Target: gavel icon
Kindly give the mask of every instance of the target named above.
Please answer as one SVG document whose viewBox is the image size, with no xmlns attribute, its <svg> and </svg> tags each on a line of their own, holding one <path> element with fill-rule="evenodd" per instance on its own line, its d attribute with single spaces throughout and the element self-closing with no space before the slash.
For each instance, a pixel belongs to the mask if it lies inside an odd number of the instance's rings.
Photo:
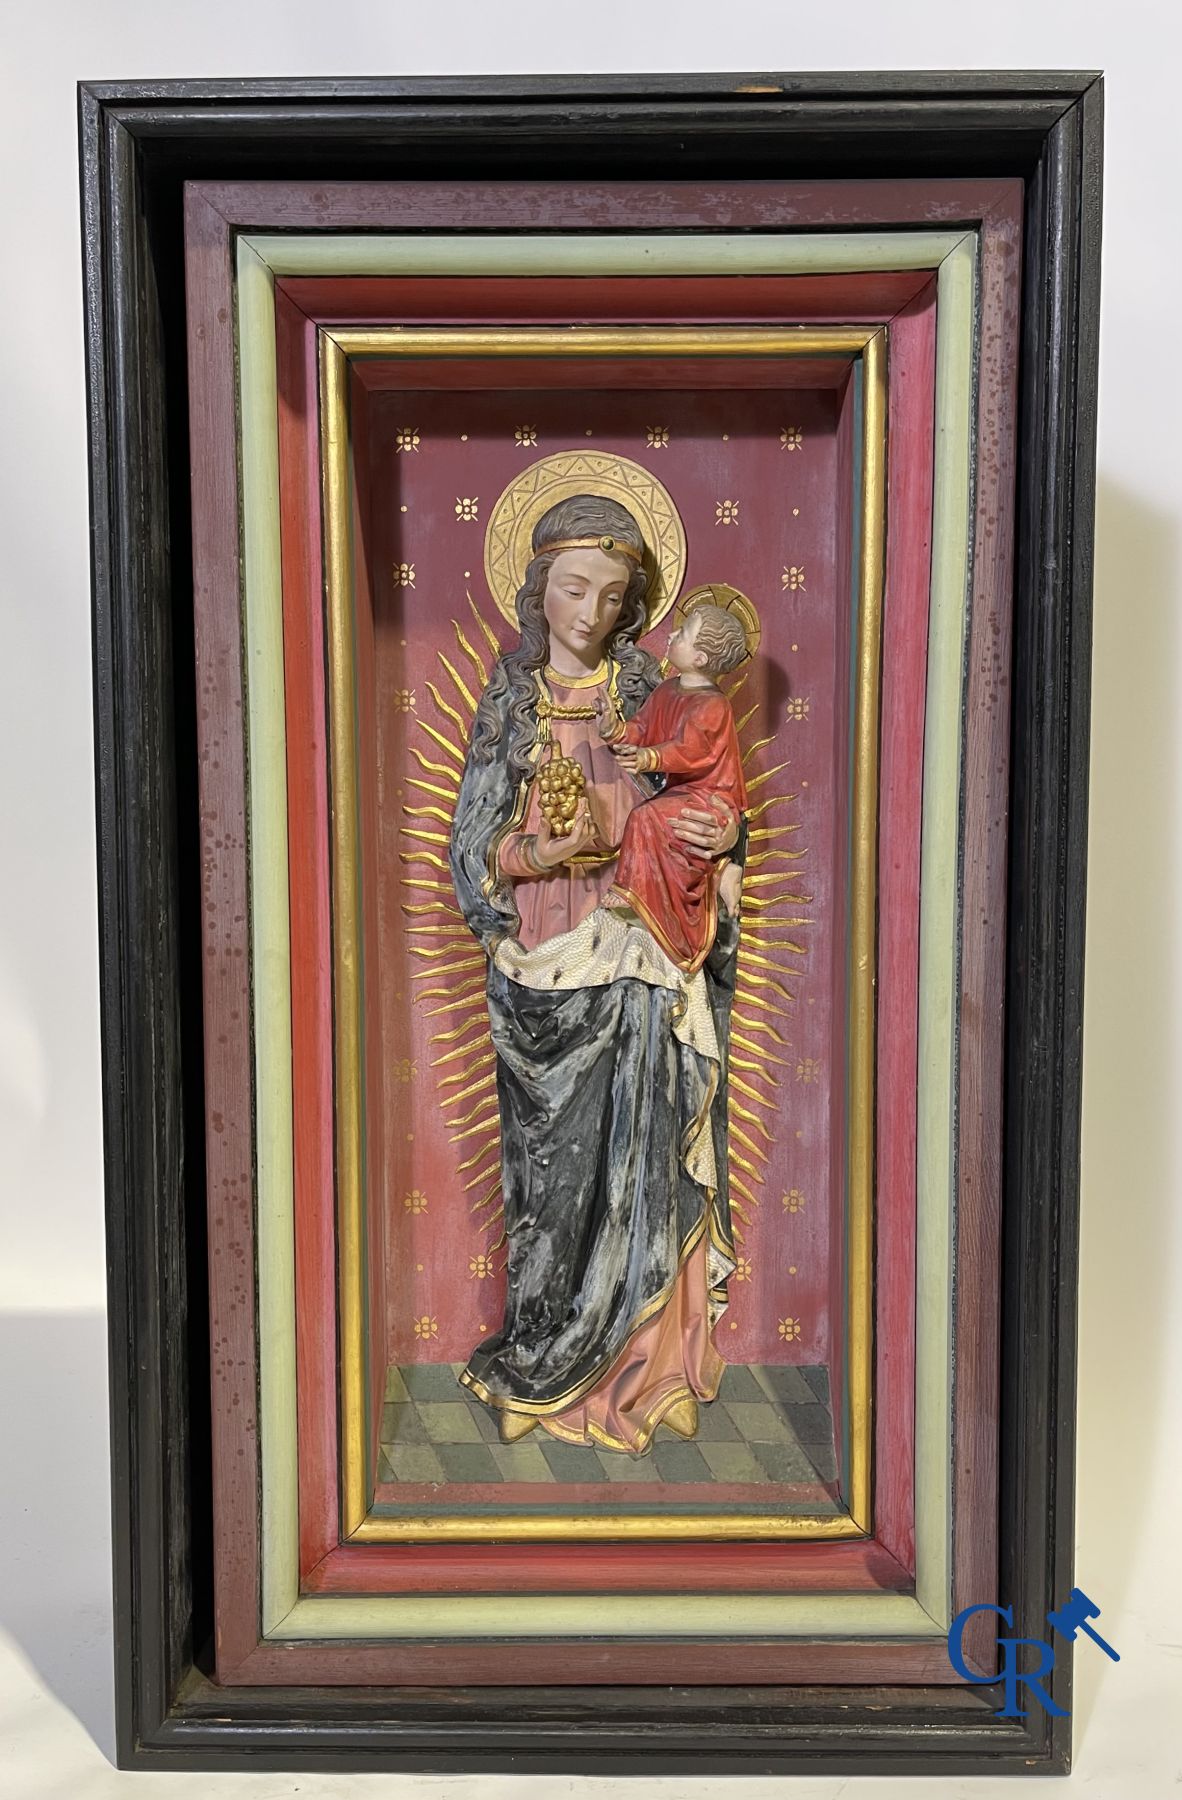
<svg viewBox="0 0 1182 1800">
<path fill-rule="evenodd" d="M 1114 1661 L 1120 1661 L 1120 1655 L 1086 1622 L 1090 1619 L 1099 1617 L 1100 1609 L 1081 1589 L 1073 1588 L 1067 1601 L 1059 1608 L 1047 1614 L 1048 1623 L 1069 1641 L 1075 1641 L 1077 1632 L 1081 1630 Z"/>
</svg>

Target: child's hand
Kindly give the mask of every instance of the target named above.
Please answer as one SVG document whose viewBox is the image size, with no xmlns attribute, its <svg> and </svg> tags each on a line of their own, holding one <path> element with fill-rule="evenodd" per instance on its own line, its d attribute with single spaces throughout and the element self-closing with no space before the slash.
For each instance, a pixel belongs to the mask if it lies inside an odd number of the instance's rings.
<svg viewBox="0 0 1182 1800">
<path fill-rule="evenodd" d="M 626 742 L 611 745 L 613 752 L 619 763 L 627 772 L 634 773 L 638 770 L 640 754 L 639 747 Z"/>
<path fill-rule="evenodd" d="M 593 701 L 598 730 L 601 738 L 609 743 L 620 736 L 623 727 L 623 723 L 614 705 L 608 696 L 599 693 Z"/>
</svg>

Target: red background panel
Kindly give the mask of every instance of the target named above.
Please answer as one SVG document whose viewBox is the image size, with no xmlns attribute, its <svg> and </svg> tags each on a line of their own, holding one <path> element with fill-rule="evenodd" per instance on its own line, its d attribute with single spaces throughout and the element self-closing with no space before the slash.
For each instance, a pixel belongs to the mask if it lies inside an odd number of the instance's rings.
<svg viewBox="0 0 1182 1800">
<path fill-rule="evenodd" d="M 743 1265 L 718 1340 L 730 1361 L 829 1361 L 829 1220 L 842 1209 L 831 1099 L 842 1094 L 843 1035 L 834 1031 L 834 1010 L 844 1004 L 845 785 L 842 749 L 848 730 L 848 554 L 836 540 L 840 492 L 851 482 L 851 466 L 838 470 L 835 435 L 841 399 L 835 391 L 600 392 L 589 386 L 571 390 L 370 393 L 368 454 L 373 508 L 362 532 L 373 581 L 377 743 L 361 743 L 361 766 L 377 791 L 377 977 L 380 1032 L 371 1046 L 385 1075 L 384 1116 L 392 1120 L 380 1173 L 387 1225 L 388 1341 L 390 1361 L 459 1361 L 500 1321 L 502 1252 L 487 1275 L 479 1258 L 496 1236 L 470 1209 L 482 1191 L 464 1193 L 473 1138 L 451 1142 L 431 1065 L 441 1051 L 430 1039 L 453 1022 L 414 1004 L 416 959 L 404 909 L 425 897 L 405 882 L 433 865 L 402 860 L 417 848 L 404 829 L 442 827 L 428 809 L 449 806 L 406 781 L 417 772 L 410 746 L 440 757 L 419 721 L 457 735 L 430 695 L 431 681 L 464 711 L 439 657 L 461 664 L 453 620 L 477 642 L 468 595 L 507 648 L 517 637 L 487 595 L 483 571 L 485 531 L 497 498 L 513 478 L 546 454 L 587 448 L 625 455 L 662 479 L 682 515 L 688 546 L 685 587 L 728 581 L 754 600 L 764 628 L 759 654 L 734 705 L 739 718 L 755 707 L 743 741 L 774 739 L 748 765 L 749 776 L 786 764 L 752 796 L 790 795 L 755 822 L 793 828 L 775 840 L 756 839 L 753 852 L 781 852 L 757 873 L 797 879 L 758 880 L 750 892 L 786 896 L 774 915 L 808 919 L 776 934 L 802 943 L 805 956 L 771 950 L 792 1003 L 769 988 L 756 990 L 775 1010 L 753 1009 L 753 1040 L 781 1061 L 764 1063 L 778 1084 L 774 1110 L 761 1109 L 738 1090 L 732 1096 L 733 1149 L 763 1176 L 739 1169 Z M 669 632 L 665 625 L 647 641 L 660 654 Z M 736 1102 L 765 1122 L 758 1126 L 736 1115 Z M 474 693 L 480 685 L 467 664 L 462 672 Z"/>
</svg>

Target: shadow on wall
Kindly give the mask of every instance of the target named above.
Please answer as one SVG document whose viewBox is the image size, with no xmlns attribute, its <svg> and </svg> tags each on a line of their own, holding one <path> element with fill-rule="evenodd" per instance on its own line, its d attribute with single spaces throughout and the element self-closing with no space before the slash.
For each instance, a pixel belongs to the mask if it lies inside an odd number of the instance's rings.
<svg viewBox="0 0 1182 1800">
<path fill-rule="evenodd" d="M 0 1536 L 4 1545 L 4 1577 L 0 1587 L 0 1629 L 11 1636 L 49 1690 L 75 1715 L 110 1762 L 114 1760 L 113 1685 L 106 1322 L 101 1312 L 79 1311 L 60 1314 L 0 1314 L 0 1417 L 3 1421 L 3 1452 L 0 1456 Z"/>
<path fill-rule="evenodd" d="M 1164 1099 L 1180 1085 L 1178 1030 L 1172 997 L 1177 991 L 1176 805 L 1182 734 L 1175 682 L 1180 661 L 1178 524 L 1117 485 L 1100 479 L 1097 506 L 1084 1044 L 1079 1381 L 1086 1402 L 1080 1413 L 1077 1467 L 1077 1582 L 1094 1598 L 1111 1624 L 1107 1635 L 1119 1646 L 1117 1615 L 1126 1602 L 1136 1557 L 1151 1552 L 1149 1508 L 1167 1413 L 1164 1340 L 1171 1304 L 1168 1282 L 1178 1221 L 1171 1149 L 1175 1112 Z M 1077 1756 L 1094 1706 L 1106 1659 L 1085 1653 L 1076 1656 Z M 1103 1592 L 1088 1564 L 1089 1548 L 1105 1560 Z"/>
</svg>

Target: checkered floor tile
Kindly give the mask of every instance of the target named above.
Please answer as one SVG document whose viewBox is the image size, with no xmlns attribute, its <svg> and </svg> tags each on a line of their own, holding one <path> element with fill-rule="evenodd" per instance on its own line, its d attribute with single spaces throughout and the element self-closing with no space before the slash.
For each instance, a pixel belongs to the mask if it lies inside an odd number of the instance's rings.
<svg viewBox="0 0 1182 1800">
<path fill-rule="evenodd" d="M 673 1484 L 778 1484 L 835 1480 L 835 1461 L 826 1368 L 728 1366 L 716 1401 L 701 1407 L 699 1431 L 691 1442 L 660 1426 L 647 1453 L 640 1456 L 562 1443 L 539 1430 L 513 1446 L 501 1444 L 495 1414 L 465 1391 L 457 1379 L 464 1364 L 417 1364 L 389 1370 L 382 1424 L 380 1478 L 386 1482 L 451 1483 L 649 1481 Z"/>
</svg>

